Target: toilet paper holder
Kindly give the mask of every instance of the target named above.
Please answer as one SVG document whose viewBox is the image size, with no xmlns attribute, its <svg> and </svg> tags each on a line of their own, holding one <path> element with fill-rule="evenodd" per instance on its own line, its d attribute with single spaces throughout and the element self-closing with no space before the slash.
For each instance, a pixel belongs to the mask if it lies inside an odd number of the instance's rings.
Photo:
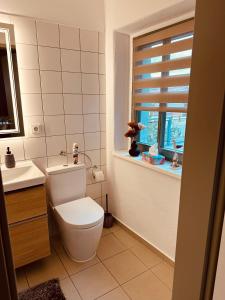
<svg viewBox="0 0 225 300">
<path fill-rule="evenodd" d="M 99 182 L 104 181 L 105 177 L 104 179 L 104 174 L 102 170 L 100 170 L 95 164 L 92 168 L 92 175 L 95 181 L 95 182 Z"/>
</svg>

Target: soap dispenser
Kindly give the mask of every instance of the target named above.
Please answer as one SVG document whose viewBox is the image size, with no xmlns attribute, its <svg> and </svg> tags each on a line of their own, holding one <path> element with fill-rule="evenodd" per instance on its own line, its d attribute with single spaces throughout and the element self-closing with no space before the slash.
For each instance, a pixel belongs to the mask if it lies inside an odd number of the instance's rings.
<svg viewBox="0 0 225 300">
<path fill-rule="evenodd" d="M 5 155 L 5 166 L 8 168 L 14 168 L 15 166 L 15 160 L 14 156 L 10 150 L 10 147 L 7 147 L 7 151 Z"/>
</svg>

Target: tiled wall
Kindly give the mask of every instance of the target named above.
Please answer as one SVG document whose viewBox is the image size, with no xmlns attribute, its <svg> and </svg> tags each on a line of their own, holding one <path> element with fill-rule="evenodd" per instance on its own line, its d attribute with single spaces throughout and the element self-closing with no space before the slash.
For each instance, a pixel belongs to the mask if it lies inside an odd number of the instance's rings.
<svg viewBox="0 0 225 300">
<path fill-rule="evenodd" d="M 106 172 L 105 143 L 105 89 L 104 42 L 103 33 L 79 29 L 56 24 L 37 21 L 30 19 L 9 16 L 9 21 L 14 24 L 22 102 L 25 130 L 25 137 L 5 139 L 0 140 L 0 152 L 3 163 L 6 146 L 11 146 L 17 161 L 31 159 L 42 169 L 46 167 L 64 163 L 72 160 L 72 143 L 78 142 L 81 150 L 90 156 L 94 165 L 98 166 Z M 100 202 L 105 193 L 106 183 L 94 183 L 90 175 L 88 174 L 87 194 L 91 196 Z M 31 124 L 40 124 L 42 131 L 37 135 L 32 133 Z M 67 151 L 67 157 L 59 156 L 61 150 Z M 85 158 L 81 156 L 82 161 Z"/>
</svg>

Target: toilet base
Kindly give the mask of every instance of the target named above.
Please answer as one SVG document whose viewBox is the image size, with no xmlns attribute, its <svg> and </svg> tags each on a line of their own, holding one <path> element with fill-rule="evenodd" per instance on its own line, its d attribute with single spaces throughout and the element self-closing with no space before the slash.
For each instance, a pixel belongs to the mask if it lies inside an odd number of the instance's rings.
<svg viewBox="0 0 225 300">
<path fill-rule="evenodd" d="M 89 261 L 93 259 L 96 255 L 96 250 L 95 252 L 91 257 L 85 260 L 78 260 L 71 256 L 71 255 L 64 245 L 63 246 L 63 247 L 66 253 L 71 260 L 78 263 L 84 263 Z"/>
</svg>

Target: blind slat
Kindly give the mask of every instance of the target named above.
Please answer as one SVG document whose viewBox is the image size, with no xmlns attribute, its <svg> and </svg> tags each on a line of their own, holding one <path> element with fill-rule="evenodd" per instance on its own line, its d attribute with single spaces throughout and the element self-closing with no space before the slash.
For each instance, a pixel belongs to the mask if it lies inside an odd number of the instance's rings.
<svg viewBox="0 0 225 300">
<path fill-rule="evenodd" d="M 147 107 L 135 106 L 134 109 L 136 111 L 145 111 L 162 112 L 173 112 L 186 113 L 187 111 L 187 109 L 185 108 L 180 108 L 174 107 L 176 108 L 168 107 Z"/>
<path fill-rule="evenodd" d="M 157 72 L 166 72 L 172 70 L 183 69 L 192 67 L 191 66 L 191 59 L 189 56 L 188 58 L 184 58 L 173 60 L 164 61 L 156 63 L 152 63 L 152 64 L 138 66 L 134 68 L 134 76 L 139 75 Z"/>
<path fill-rule="evenodd" d="M 167 77 L 155 78 L 146 80 L 135 80 L 134 83 L 134 88 L 135 90 L 139 89 L 148 88 L 165 88 L 170 87 L 185 86 L 189 85 L 190 78 L 188 77 L 190 76 L 175 76 L 173 77 Z"/>
<path fill-rule="evenodd" d="M 159 56 L 164 56 L 169 54 L 183 51 L 187 50 L 192 49 L 193 43 L 193 39 L 191 38 L 184 40 L 178 42 L 166 44 L 158 47 L 152 48 L 146 49 L 148 50 L 135 51 L 134 54 L 134 60 L 135 62 L 148 58 Z"/>
<path fill-rule="evenodd" d="M 153 94 L 134 94 L 134 103 L 184 103 L 188 101 L 188 93 L 157 93 Z"/>
</svg>

